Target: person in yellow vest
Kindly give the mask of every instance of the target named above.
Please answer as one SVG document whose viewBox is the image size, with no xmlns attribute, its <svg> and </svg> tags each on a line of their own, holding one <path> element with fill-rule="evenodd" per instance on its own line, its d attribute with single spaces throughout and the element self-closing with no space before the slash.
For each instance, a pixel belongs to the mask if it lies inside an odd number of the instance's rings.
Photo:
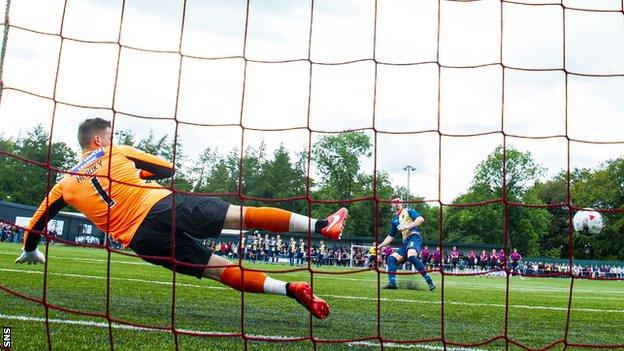
<svg viewBox="0 0 624 351">
<path fill-rule="evenodd" d="M 377 248 L 374 242 L 371 247 L 370 247 L 368 251 L 369 255 L 369 268 L 371 268 L 375 267 L 377 260 Z"/>
</svg>

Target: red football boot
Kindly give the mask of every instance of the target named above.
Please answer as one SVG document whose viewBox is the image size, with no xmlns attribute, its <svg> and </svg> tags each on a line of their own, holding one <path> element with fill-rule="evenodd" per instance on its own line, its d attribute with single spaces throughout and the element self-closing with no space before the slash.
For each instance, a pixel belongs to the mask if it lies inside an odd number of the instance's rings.
<svg viewBox="0 0 624 351">
<path fill-rule="evenodd" d="M 322 299 L 313 294 L 311 286 L 307 283 L 303 282 L 291 282 L 288 286 L 288 296 L 293 298 L 311 312 L 313 316 L 319 319 L 323 319 L 327 318 L 330 312 L 329 305 Z"/>
<path fill-rule="evenodd" d="M 348 210 L 343 207 L 336 212 L 330 216 L 326 218 L 328 225 L 321 229 L 321 233 L 320 234 L 332 240 L 338 240 L 341 238 L 345 223 L 348 216 Z"/>
</svg>

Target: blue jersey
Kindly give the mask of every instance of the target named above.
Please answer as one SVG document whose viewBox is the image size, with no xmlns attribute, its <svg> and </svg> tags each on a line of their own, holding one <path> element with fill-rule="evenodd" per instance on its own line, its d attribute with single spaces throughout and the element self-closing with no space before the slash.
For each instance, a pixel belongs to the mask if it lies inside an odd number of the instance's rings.
<svg viewBox="0 0 624 351">
<path fill-rule="evenodd" d="M 389 235 L 395 238 L 397 232 L 401 232 L 403 240 L 414 234 L 420 234 L 420 230 L 418 226 L 408 229 L 400 231 L 397 229 L 401 225 L 408 225 L 412 223 L 415 219 L 421 216 L 421 214 L 415 210 L 410 208 L 404 208 L 399 213 L 394 215 L 392 219 L 391 224 Z"/>
</svg>

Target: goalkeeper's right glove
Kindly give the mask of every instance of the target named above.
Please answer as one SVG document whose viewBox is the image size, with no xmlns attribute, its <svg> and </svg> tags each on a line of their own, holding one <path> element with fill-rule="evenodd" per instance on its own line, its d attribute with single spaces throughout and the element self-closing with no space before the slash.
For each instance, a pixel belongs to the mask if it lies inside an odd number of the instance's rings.
<svg viewBox="0 0 624 351">
<path fill-rule="evenodd" d="M 34 251 L 29 251 L 23 250 L 21 255 L 15 260 L 15 263 L 22 264 L 20 263 L 24 263 L 33 264 L 42 263 L 42 264 L 46 262 L 44 254 L 39 251 L 36 247 Z"/>
</svg>

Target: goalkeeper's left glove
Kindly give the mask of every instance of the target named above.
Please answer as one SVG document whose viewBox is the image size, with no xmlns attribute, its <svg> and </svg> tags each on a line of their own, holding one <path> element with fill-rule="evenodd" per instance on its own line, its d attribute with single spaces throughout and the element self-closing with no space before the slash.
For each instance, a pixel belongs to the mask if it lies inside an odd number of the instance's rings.
<svg viewBox="0 0 624 351">
<path fill-rule="evenodd" d="M 29 251 L 23 250 L 21 255 L 15 260 L 15 263 L 22 264 L 20 263 L 24 263 L 33 264 L 42 263 L 42 264 L 46 262 L 44 254 L 39 251 L 36 247 L 34 251 Z"/>
</svg>

